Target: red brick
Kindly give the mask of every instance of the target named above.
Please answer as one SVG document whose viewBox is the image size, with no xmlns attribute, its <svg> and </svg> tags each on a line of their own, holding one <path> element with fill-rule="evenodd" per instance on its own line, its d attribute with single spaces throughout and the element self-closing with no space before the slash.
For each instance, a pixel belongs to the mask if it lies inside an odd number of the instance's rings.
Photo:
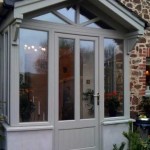
<svg viewBox="0 0 150 150">
<path fill-rule="evenodd" d="M 146 80 L 146 78 L 144 77 L 139 77 L 139 79 L 143 79 Z"/>
<path fill-rule="evenodd" d="M 139 82 L 146 82 L 146 79 L 141 79 L 143 80 L 139 80 Z"/>
</svg>

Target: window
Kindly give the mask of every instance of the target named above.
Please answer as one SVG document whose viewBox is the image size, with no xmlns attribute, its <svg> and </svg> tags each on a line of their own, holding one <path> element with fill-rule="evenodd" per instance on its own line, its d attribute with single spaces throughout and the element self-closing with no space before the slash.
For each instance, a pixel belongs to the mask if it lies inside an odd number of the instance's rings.
<svg viewBox="0 0 150 150">
<path fill-rule="evenodd" d="M 104 41 L 104 75 L 105 81 L 104 79 L 105 99 L 105 117 L 110 117 L 123 116 L 124 112 L 124 89 L 124 78 L 123 57 L 123 40 L 111 39 L 105 38 Z"/>
<path fill-rule="evenodd" d="M 80 118 L 83 119 L 94 118 L 95 111 L 94 104 L 94 96 L 93 98 L 95 87 L 94 88 L 95 77 L 95 72 L 94 74 L 95 68 L 95 56 L 94 58 L 95 52 L 95 45 L 94 41 L 80 40 Z"/>
<path fill-rule="evenodd" d="M 3 68 L 4 70 L 3 65 L 3 52 L 4 52 L 3 48 L 3 44 L 4 36 L 2 35 L 0 35 L 0 71 L 1 69 L 0 74 L 0 88 L 1 86 L 0 91 L 0 114 L 3 114 L 3 80 L 4 82 L 3 77 Z"/>
<path fill-rule="evenodd" d="M 2 58 L 1 63 L 2 61 L 1 68 L 2 69 L 1 80 L 2 89 L 1 91 L 2 95 L 2 99 L 1 104 L 3 110 L 2 110 L 7 122 L 9 123 L 9 109 L 10 93 L 10 68 L 9 70 L 10 64 L 9 65 L 10 60 L 9 43 L 9 29 L 7 29 L 4 31 L 3 38 L 3 45 L 2 43 L 3 48 L 1 50 L 1 56 Z"/>
<path fill-rule="evenodd" d="M 75 55 L 74 53 L 74 49 L 75 43 L 74 39 L 60 38 L 59 39 L 59 120 L 73 120 L 75 119 L 74 108 L 75 104 L 74 95 L 74 88 L 75 84 L 74 83 L 75 79 L 74 72 L 74 65 L 75 67 L 74 60 Z"/>
<path fill-rule="evenodd" d="M 33 17 L 32 19 L 37 20 L 50 22 L 54 23 L 65 24 L 77 25 L 81 27 L 81 26 L 84 27 L 103 29 L 109 29 L 113 30 L 113 28 L 103 21 L 102 21 L 98 15 L 100 13 L 93 13 L 91 9 L 85 7 L 84 4 L 80 4 L 82 5 L 77 5 L 67 6 L 67 7 L 56 10 L 54 10 L 51 12 L 45 13 L 47 14 L 41 14 L 43 15 Z"/>
<path fill-rule="evenodd" d="M 8 105 L 9 101 L 9 59 L 10 61 L 9 56 L 9 50 L 8 46 L 9 42 L 8 32 L 6 32 L 5 35 L 5 43 L 4 41 L 5 46 L 4 44 L 5 49 L 4 53 L 5 65 L 5 75 L 4 76 L 5 80 L 4 78 L 5 83 L 4 81 L 5 85 L 5 98 L 6 104 L 4 101 L 5 105 L 5 113 L 7 117 L 8 115 L 8 107 L 9 103 Z"/>
<path fill-rule="evenodd" d="M 44 31 L 31 30 L 27 29 L 20 29 L 20 122 L 32 122 L 37 121 L 35 122 L 42 121 L 47 121 L 48 119 L 48 33 Z"/>
<path fill-rule="evenodd" d="M 77 21 L 75 19 L 75 15 L 76 11 L 75 11 L 74 7 L 69 7 L 71 8 L 65 8 L 58 10 L 59 13 L 63 15 L 67 18 L 73 22 Z"/>
<path fill-rule="evenodd" d="M 50 22 L 61 23 L 61 24 L 65 24 L 67 23 L 55 15 L 51 13 L 48 13 L 34 18 L 32 19 L 38 20 Z"/>
</svg>

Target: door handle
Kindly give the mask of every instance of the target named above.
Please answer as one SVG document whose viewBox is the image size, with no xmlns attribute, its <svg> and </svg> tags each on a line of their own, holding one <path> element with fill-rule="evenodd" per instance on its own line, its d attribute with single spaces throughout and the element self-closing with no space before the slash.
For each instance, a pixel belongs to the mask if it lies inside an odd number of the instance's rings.
<svg viewBox="0 0 150 150">
<path fill-rule="evenodd" d="M 92 95 L 97 98 L 97 105 L 99 105 L 99 101 L 100 95 L 98 92 L 96 95 Z"/>
</svg>

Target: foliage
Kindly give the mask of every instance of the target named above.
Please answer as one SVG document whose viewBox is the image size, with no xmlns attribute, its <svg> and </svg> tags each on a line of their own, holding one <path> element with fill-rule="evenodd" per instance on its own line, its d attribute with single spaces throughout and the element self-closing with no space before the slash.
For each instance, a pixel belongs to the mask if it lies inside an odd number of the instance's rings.
<svg viewBox="0 0 150 150">
<path fill-rule="evenodd" d="M 141 138 L 139 133 L 137 131 L 131 132 L 133 131 L 129 131 L 127 134 L 127 132 L 123 132 L 123 134 L 128 140 L 128 150 L 150 150 L 150 138 L 149 137 L 145 139 L 143 139 Z"/>
<path fill-rule="evenodd" d="M 35 108 L 35 106 L 33 102 L 29 100 L 31 99 L 29 99 L 30 85 L 27 83 L 23 82 L 23 76 L 24 75 L 20 74 L 20 114 L 22 121 L 29 121 L 31 116 L 32 112 L 34 112 Z"/>
<path fill-rule="evenodd" d="M 47 50 L 40 51 L 40 55 L 39 56 L 35 62 L 35 68 L 38 73 L 47 73 L 48 71 L 48 48 L 47 41 L 43 42 L 40 44 L 42 48 L 43 47 Z"/>
<path fill-rule="evenodd" d="M 5 139 L 3 133 L 4 129 L 2 125 L 2 124 L 4 120 L 4 117 L 1 113 L 0 118 L 0 141 L 3 141 Z"/>
<path fill-rule="evenodd" d="M 124 137 L 128 140 L 128 149 L 126 150 L 150 150 L 150 137 L 145 138 L 147 139 L 142 139 L 139 132 L 137 130 L 133 131 L 131 129 L 131 123 L 128 125 L 130 125 L 129 130 L 128 132 L 123 132 Z M 124 150 L 125 145 L 123 143 L 125 142 L 122 142 L 120 147 L 118 148 L 116 144 L 113 145 L 113 150 Z"/>
<path fill-rule="evenodd" d="M 118 148 L 116 144 L 113 145 L 113 150 L 124 150 L 125 144 L 127 143 L 123 142 L 122 142 L 119 148 Z"/>
<path fill-rule="evenodd" d="M 31 117 L 31 113 L 34 112 L 35 108 L 35 104 L 34 106 L 33 102 L 30 101 L 28 97 L 27 93 L 23 93 L 25 94 L 21 94 L 20 97 L 20 114 L 23 122 L 24 121 L 29 121 L 30 117 Z"/>
<path fill-rule="evenodd" d="M 127 132 L 123 132 L 123 134 L 128 140 L 128 144 L 129 150 L 142 150 L 142 146 L 141 139 L 138 133 L 136 132 L 129 131 L 127 134 Z"/>
<path fill-rule="evenodd" d="M 113 92 L 106 95 L 105 108 L 107 108 L 110 116 L 116 116 L 117 111 L 119 106 L 120 106 L 120 103 L 117 96 L 117 92 L 115 91 L 113 91 Z"/>
</svg>

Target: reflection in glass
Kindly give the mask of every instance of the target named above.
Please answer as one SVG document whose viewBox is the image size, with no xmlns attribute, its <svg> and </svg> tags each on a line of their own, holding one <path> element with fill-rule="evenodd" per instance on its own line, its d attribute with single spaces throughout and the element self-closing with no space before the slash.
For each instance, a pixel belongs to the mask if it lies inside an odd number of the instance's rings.
<svg viewBox="0 0 150 150">
<path fill-rule="evenodd" d="M 48 107 L 47 109 L 48 103 L 48 36 L 47 32 L 25 29 L 20 29 L 20 122 L 27 122 L 42 121 L 46 121 L 48 117 Z"/>
<path fill-rule="evenodd" d="M 81 40 L 80 43 L 80 100 L 81 98 L 80 105 L 80 117 L 81 119 L 92 118 L 94 117 L 94 83 L 94 49 L 94 43 L 93 41 L 89 41 Z"/>
<path fill-rule="evenodd" d="M 56 15 L 55 16 L 54 12 L 47 13 L 33 18 L 31 19 L 37 20 L 50 22 L 63 24 L 67 24 L 68 23 L 64 20 L 68 20 L 67 19 L 77 24 L 79 23 L 80 24 L 84 23 L 85 26 L 86 27 L 101 29 L 109 29 L 114 30 L 110 25 L 106 23 L 102 20 L 101 19 L 97 20 L 97 19 L 93 22 L 90 23 L 92 24 L 88 24 L 86 25 L 85 24 L 87 23 L 84 22 L 87 22 L 98 17 L 98 16 L 90 11 L 85 7 L 81 5 L 74 5 L 72 6 L 71 6 L 59 9 L 58 11 L 57 9 L 57 13 L 60 13 Z M 77 11 L 78 9 L 79 11 L 79 12 Z"/>
<path fill-rule="evenodd" d="M 5 57 L 4 60 L 5 60 L 4 67 L 5 67 L 4 72 L 5 76 L 4 74 L 4 80 L 5 80 L 4 84 L 5 90 L 4 89 L 5 95 L 4 93 L 4 98 L 6 102 L 5 104 L 4 102 L 4 111 L 5 111 L 4 113 L 8 118 L 9 116 L 8 112 L 9 114 L 9 99 L 10 101 L 9 93 L 9 89 L 10 91 L 9 86 L 9 64 L 10 66 L 9 62 L 10 58 L 9 57 L 9 41 L 8 32 L 4 32 L 6 33 L 4 34 L 5 40 L 3 41 L 5 41 L 4 45 L 5 43 L 4 48 L 5 46 L 4 57 Z"/>
<path fill-rule="evenodd" d="M 73 39 L 59 38 L 59 120 L 73 120 L 74 118 L 74 46 L 75 42 Z"/>
<path fill-rule="evenodd" d="M 111 117 L 122 116 L 124 112 L 123 108 L 124 108 L 124 86 L 124 77 L 123 58 L 123 40 L 111 39 L 105 39 L 104 42 L 104 64 L 105 70 L 104 74 L 105 82 L 105 117 Z"/>
<path fill-rule="evenodd" d="M 32 19 L 44 21 L 57 23 L 66 24 L 66 22 L 65 22 L 61 19 L 59 18 L 55 15 L 51 13 L 48 13 L 34 18 Z"/>
</svg>

